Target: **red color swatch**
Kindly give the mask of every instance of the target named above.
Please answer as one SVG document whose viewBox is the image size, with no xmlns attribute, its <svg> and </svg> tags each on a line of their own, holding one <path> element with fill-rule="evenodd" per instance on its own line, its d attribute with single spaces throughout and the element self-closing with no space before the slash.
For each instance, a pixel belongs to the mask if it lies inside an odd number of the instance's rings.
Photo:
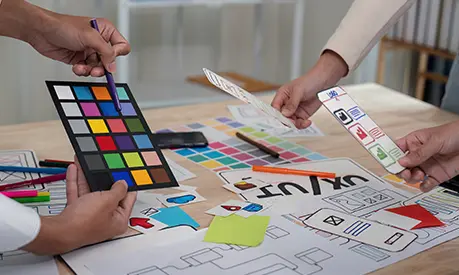
<svg viewBox="0 0 459 275">
<path fill-rule="evenodd" d="M 122 120 L 120 119 L 108 119 L 107 122 L 110 128 L 113 133 L 123 133 L 127 132 L 126 128 Z"/>
<path fill-rule="evenodd" d="M 415 205 L 411 205 L 394 208 L 388 209 L 384 209 L 387 211 L 407 217 L 415 219 L 420 221 L 422 221 L 411 229 L 418 229 L 428 227 L 444 226 L 444 223 L 442 222 L 427 210 L 418 204 L 413 204 Z"/>
<path fill-rule="evenodd" d="M 96 139 L 99 146 L 100 150 L 104 151 L 117 150 L 117 149 L 113 140 L 111 136 L 96 136 Z"/>
</svg>

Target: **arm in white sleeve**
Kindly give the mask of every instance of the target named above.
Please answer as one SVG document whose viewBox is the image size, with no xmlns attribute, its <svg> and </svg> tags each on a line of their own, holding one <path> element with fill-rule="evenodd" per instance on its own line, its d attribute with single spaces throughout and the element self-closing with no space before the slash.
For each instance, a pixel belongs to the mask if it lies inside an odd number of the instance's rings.
<svg viewBox="0 0 459 275">
<path fill-rule="evenodd" d="M 323 50 L 332 50 L 341 56 L 347 64 L 349 69 L 349 73 L 355 70 L 370 51 L 382 37 L 415 2 L 415 0 L 355 0 L 335 32 L 329 40 Z"/>
<path fill-rule="evenodd" d="M 40 230 L 41 223 L 39 215 L 34 210 L 0 194 L 0 253 L 15 250 L 25 246 L 36 238 Z"/>
</svg>

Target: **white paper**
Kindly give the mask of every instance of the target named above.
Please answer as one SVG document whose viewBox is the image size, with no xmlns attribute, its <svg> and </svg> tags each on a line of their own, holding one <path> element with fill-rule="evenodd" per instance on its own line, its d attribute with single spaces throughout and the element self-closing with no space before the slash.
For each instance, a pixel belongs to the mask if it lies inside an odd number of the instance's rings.
<svg viewBox="0 0 459 275">
<path fill-rule="evenodd" d="M 166 157 L 166 160 L 171 169 L 172 172 L 177 181 L 180 182 L 190 179 L 194 178 L 197 176 L 185 168 L 181 166 L 177 163 L 169 158 Z"/>
<path fill-rule="evenodd" d="M 145 248 L 149 246 L 156 246 L 176 243 L 193 237 L 196 231 L 187 226 L 180 227 L 170 228 L 154 233 L 156 234 L 144 234 L 102 243 L 86 247 L 61 255 L 64 260 L 77 275 L 96 275 L 88 269 L 87 264 L 94 259 L 100 258 L 103 255 L 112 257 L 116 257 L 118 255 L 134 255 L 134 252 Z"/>
<path fill-rule="evenodd" d="M 205 231 L 196 234 L 194 238 L 167 246 L 158 246 L 150 243 L 141 250 L 132 253 L 125 253 L 121 251 L 117 254 L 112 253 L 108 255 L 102 254 L 96 259 L 87 258 L 86 266 L 92 273 L 100 275 L 110 274 L 117 275 L 163 274 L 174 275 L 183 275 L 220 274 L 224 275 L 247 274 L 336 274 L 352 268 L 350 274 L 362 274 L 377 268 L 378 264 L 374 262 L 368 262 L 357 265 L 350 265 L 348 263 L 364 261 L 364 257 L 350 253 L 330 243 L 310 230 L 295 224 L 282 217 L 271 217 L 270 223 L 267 229 L 263 243 L 257 247 L 245 247 L 234 245 L 228 245 L 203 242 Z"/>
<path fill-rule="evenodd" d="M 189 192 L 177 193 L 179 194 L 164 195 L 160 197 L 157 199 L 167 207 L 179 206 L 184 205 L 201 202 L 207 200 L 195 191 L 187 191 Z"/>
<path fill-rule="evenodd" d="M 391 138 L 383 132 L 383 131 L 357 104 L 341 87 L 333 87 L 333 88 L 323 91 L 318 94 L 318 98 L 326 108 L 355 139 L 389 172 L 393 174 L 397 174 L 405 169 L 397 161 L 405 155 Z"/>
<path fill-rule="evenodd" d="M 279 111 L 275 109 L 271 106 L 265 103 L 243 89 L 224 78 L 209 70 L 204 68 L 203 70 L 208 80 L 214 85 L 224 91 L 245 102 L 250 104 L 256 108 L 264 113 L 280 122 L 285 127 L 296 129 L 296 126 L 287 118 L 282 115 Z"/>
<path fill-rule="evenodd" d="M 409 230 L 421 222 L 421 221 L 408 217 L 407 217 L 400 215 L 384 210 L 379 210 L 371 215 L 368 219 L 384 224 L 385 224 L 406 230 Z"/>
<path fill-rule="evenodd" d="M 250 191 L 256 189 L 262 188 L 270 184 L 270 183 L 256 179 L 253 179 L 249 177 L 245 178 L 240 181 L 234 183 L 228 184 L 223 185 L 224 188 L 234 193 L 238 194 L 242 194 Z"/>
<path fill-rule="evenodd" d="M 337 235 L 342 237 L 351 239 L 389 251 L 394 252 L 398 252 L 403 250 L 415 240 L 418 236 L 411 232 L 398 229 L 391 227 L 372 221 L 340 212 L 332 209 L 322 208 L 308 218 L 304 220 L 305 224 L 314 228 Z"/>
<path fill-rule="evenodd" d="M 308 137 L 325 136 L 322 132 L 314 123 L 309 127 L 305 129 L 290 129 L 283 127 L 283 125 L 275 119 L 258 110 L 250 105 L 229 105 L 227 106 L 235 120 L 239 121 L 239 122 L 250 126 L 274 136 L 278 136 L 286 138 L 301 137 Z"/>
<path fill-rule="evenodd" d="M 225 217 L 238 212 L 243 208 L 248 205 L 250 204 L 248 203 L 243 201 L 233 200 L 229 200 L 205 212 L 208 214 L 216 216 L 221 216 Z"/>
<path fill-rule="evenodd" d="M 57 266 L 54 258 L 51 257 L 51 259 L 45 261 L 34 263 L 29 263 L 25 262 L 21 264 L 15 265 L 6 265 L 4 266 L 0 265 L 0 274 L 17 275 L 59 275 Z"/>
</svg>

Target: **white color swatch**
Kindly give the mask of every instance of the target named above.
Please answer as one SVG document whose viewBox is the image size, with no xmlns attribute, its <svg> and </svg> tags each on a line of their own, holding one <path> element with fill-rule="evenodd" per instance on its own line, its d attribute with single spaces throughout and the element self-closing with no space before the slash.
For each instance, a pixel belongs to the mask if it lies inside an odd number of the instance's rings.
<svg viewBox="0 0 459 275">
<path fill-rule="evenodd" d="M 368 220 L 353 216 L 335 210 L 323 208 L 318 211 L 304 221 L 305 224 L 314 228 L 347 238 L 378 247 L 389 251 L 396 252 L 403 250 L 417 238 L 416 234 L 384 225 Z"/>
<path fill-rule="evenodd" d="M 250 104 L 268 115 L 276 119 L 280 122 L 285 126 L 291 128 L 296 129 L 296 127 L 292 121 L 285 117 L 277 110 L 257 98 L 243 89 L 224 78 L 213 72 L 205 68 L 202 68 L 208 80 L 215 86 L 224 91 L 245 102 Z"/>
<path fill-rule="evenodd" d="M 389 172 L 393 174 L 399 173 L 405 169 L 397 161 L 405 155 L 402 151 L 389 136 L 385 134 L 381 128 L 373 121 L 341 87 L 337 86 L 318 93 L 318 97 L 325 107 L 358 142 Z"/>
</svg>

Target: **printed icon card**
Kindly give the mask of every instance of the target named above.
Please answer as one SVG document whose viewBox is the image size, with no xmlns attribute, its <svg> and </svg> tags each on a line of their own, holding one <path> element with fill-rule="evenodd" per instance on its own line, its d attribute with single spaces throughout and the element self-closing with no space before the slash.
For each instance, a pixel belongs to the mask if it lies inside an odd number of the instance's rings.
<svg viewBox="0 0 459 275">
<path fill-rule="evenodd" d="M 127 84 L 117 84 L 117 90 L 122 109 L 119 113 L 115 108 L 113 100 L 105 83 L 70 82 L 56 81 L 45 81 L 61 120 L 83 170 L 91 191 L 98 191 L 109 190 L 115 181 L 124 180 L 128 183 L 130 191 L 175 187 L 179 186 L 166 160 L 161 151 L 154 141 L 153 135 L 146 122 Z"/>
</svg>

